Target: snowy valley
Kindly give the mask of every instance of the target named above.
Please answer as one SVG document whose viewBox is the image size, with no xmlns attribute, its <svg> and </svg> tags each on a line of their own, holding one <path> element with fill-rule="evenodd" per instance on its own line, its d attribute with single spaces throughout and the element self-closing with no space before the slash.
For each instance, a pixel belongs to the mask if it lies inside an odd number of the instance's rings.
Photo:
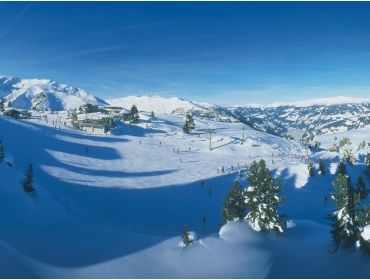
<svg viewBox="0 0 370 280">
<path fill-rule="evenodd" d="M 127 97 L 105 101 L 76 88 L 45 80 L 23 80 L 1 76 L 0 95 L 15 108 L 29 110 L 30 116 L 19 118 L 0 114 L 0 135 L 4 156 L 0 163 L 0 277 L 149 278 L 280 278 L 370 277 L 369 258 L 358 246 L 334 251 L 331 233 L 332 222 L 329 218 L 336 210 L 336 201 L 331 199 L 338 166 L 349 150 L 355 159 L 353 164 L 344 163 L 354 186 L 360 176 L 370 188 L 366 156 L 370 150 L 370 103 L 320 104 L 306 107 L 282 106 L 264 108 L 238 107 L 229 108 L 211 104 L 194 102 L 179 98 L 165 98 L 157 96 Z M 225 222 L 222 215 L 225 199 L 237 180 L 243 190 L 251 186 L 248 180 L 252 162 L 264 160 L 274 179 L 281 180 L 281 205 L 277 207 L 285 222 L 283 233 L 255 231 L 247 220 Z M 97 107 L 118 108 L 126 113 L 137 105 L 137 120 L 115 119 L 115 125 L 103 133 L 95 133 L 76 128 L 72 123 L 82 116 L 88 119 L 90 112 L 76 112 L 87 103 Z M 315 135 L 309 142 L 284 138 L 289 129 L 298 129 Z M 26 171 L 32 163 L 34 192 L 26 193 L 22 185 Z M 187 226 L 192 243 L 185 248 L 181 234 Z M 189 115 L 194 119 L 194 128 L 187 133 L 183 129 Z M 109 114 L 94 111 L 94 118 Z M 323 164 L 326 173 L 319 172 L 319 164 Z M 366 197 L 361 204 L 369 203 Z"/>
</svg>

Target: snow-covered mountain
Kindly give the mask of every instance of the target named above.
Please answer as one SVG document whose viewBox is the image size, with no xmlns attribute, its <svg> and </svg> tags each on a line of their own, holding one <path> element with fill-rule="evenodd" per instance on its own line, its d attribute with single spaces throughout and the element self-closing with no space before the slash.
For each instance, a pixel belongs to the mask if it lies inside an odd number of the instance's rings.
<svg viewBox="0 0 370 280">
<path fill-rule="evenodd" d="M 7 101 L 11 101 L 13 107 L 28 109 L 45 110 L 66 110 L 75 108 L 88 103 L 96 105 L 103 105 L 107 103 L 105 101 L 94 96 L 81 89 L 72 86 L 61 84 L 57 82 L 45 79 L 22 79 L 6 76 L 0 76 L 0 97 L 4 98 Z"/>
<path fill-rule="evenodd" d="M 12 102 L 12 106 L 19 108 L 42 110 L 66 110 L 76 108 L 88 103 L 96 105 L 104 105 L 109 104 L 130 109 L 132 105 L 136 105 L 140 111 L 153 112 L 157 114 L 184 114 L 189 111 L 195 116 L 207 119 L 228 122 L 240 121 L 262 131 L 277 135 L 283 135 L 292 129 L 296 129 L 309 132 L 317 135 L 354 129 L 370 126 L 370 100 L 345 97 L 326 98 L 302 102 L 286 103 L 275 103 L 268 105 L 250 105 L 234 106 L 228 108 L 208 103 L 201 103 L 177 97 L 145 96 L 129 96 L 105 101 L 88 93 L 82 89 L 45 79 L 22 79 L 0 75 L 0 97 Z"/>
<path fill-rule="evenodd" d="M 107 100 L 108 103 L 114 106 L 120 106 L 127 109 L 130 109 L 132 105 L 136 105 L 140 111 L 144 111 L 149 112 L 153 111 L 156 114 L 184 114 L 187 112 L 192 112 L 192 114 L 196 116 L 201 117 L 208 119 L 212 119 L 220 121 L 232 122 L 237 120 L 230 111 L 226 108 L 216 105 L 208 103 L 200 103 L 192 101 L 177 97 L 169 97 L 169 98 L 158 96 L 150 96 L 147 95 L 143 96 L 129 96 L 121 98 Z"/>
<path fill-rule="evenodd" d="M 297 129 L 309 132 L 316 135 L 344 131 L 366 127 L 370 125 L 370 101 L 344 98 L 338 98 L 334 100 L 328 99 L 288 104 L 273 104 L 265 106 L 251 105 L 241 106 L 237 106 L 229 108 L 231 112 L 237 116 L 240 120 L 252 126 L 257 129 L 273 134 L 282 135 L 286 133 L 291 129 Z"/>
</svg>

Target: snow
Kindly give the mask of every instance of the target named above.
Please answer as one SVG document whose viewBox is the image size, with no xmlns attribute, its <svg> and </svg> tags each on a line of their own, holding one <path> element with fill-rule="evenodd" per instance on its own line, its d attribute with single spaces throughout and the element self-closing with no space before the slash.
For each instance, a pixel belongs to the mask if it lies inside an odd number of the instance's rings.
<svg viewBox="0 0 370 280">
<path fill-rule="evenodd" d="M 365 241 L 369 241 L 370 239 L 370 225 L 368 225 L 364 227 L 362 231 L 361 236 Z"/>
<path fill-rule="evenodd" d="M 60 129 L 55 129 L 50 120 L 66 118 L 67 112 L 47 113 L 49 124 L 39 120 L 19 121 L 0 115 L 0 137 L 3 143 L 6 157 L 0 169 L 0 277 L 90 278 L 223 278 L 366 277 L 370 272 L 365 258 L 359 254 L 341 253 L 331 254 L 330 222 L 326 217 L 333 212 L 333 203 L 323 206 L 324 198 L 331 193 L 334 167 L 324 176 L 309 177 L 306 163 L 299 156 L 306 153 L 302 145 L 297 142 L 258 131 L 240 123 L 225 123 L 195 117 L 196 129 L 188 136 L 181 131 L 185 116 L 179 112 L 172 114 L 173 109 L 197 106 L 180 99 L 166 100 L 173 105 L 163 105 L 146 97 L 141 105 L 137 104 L 142 122 L 136 125 L 122 123 L 107 136 L 93 135 L 62 125 Z M 234 221 L 222 226 L 220 214 L 225 196 L 239 175 L 239 167 L 263 158 L 275 177 L 283 178 L 283 203 L 279 210 L 289 218 L 288 227 L 283 234 L 255 232 L 246 221 Z M 31 197 L 24 193 L 21 184 L 28 163 L 33 163 L 36 195 Z M 345 136 L 350 136 L 354 149 L 364 140 L 368 141 L 369 129 L 337 133 L 338 140 Z M 343 152 L 336 153 L 320 150 L 309 155 L 314 162 L 320 157 L 327 160 L 327 167 L 336 165 Z M 196 238 L 192 245 L 185 248 L 179 246 L 185 224 Z M 361 160 L 349 169 L 353 182 L 364 171 Z M 324 148 L 329 147 L 335 142 L 334 135 L 323 135 L 318 138 Z M 209 129 L 213 129 L 211 150 L 209 149 Z M 366 147 L 355 152 L 358 157 L 368 151 Z M 248 187 L 247 180 L 241 180 L 242 187 Z M 224 167 L 225 173 L 218 173 L 219 167 Z M 246 140 L 242 141 L 243 126 Z M 154 109 L 155 117 L 149 115 Z"/>
<path fill-rule="evenodd" d="M 246 107 L 261 108 L 266 108 L 273 107 L 286 106 L 305 107 L 317 105 L 324 105 L 326 106 L 350 103 L 369 103 L 370 99 L 368 98 L 357 98 L 345 96 L 335 96 L 337 97 L 321 98 L 301 101 L 285 102 L 275 102 L 268 104 L 256 104 L 254 103 L 242 105 Z"/>
<path fill-rule="evenodd" d="M 202 104 L 187 100 L 177 97 L 173 97 L 167 98 L 159 96 L 127 96 L 127 97 L 112 99 L 108 99 L 107 102 L 113 106 L 120 106 L 126 109 L 130 109 L 132 105 L 136 105 L 140 111 L 144 111 L 149 112 L 154 111 L 154 113 L 165 113 L 170 114 L 176 112 L 184 113 L 189 110 L 196 110 L 207 111 L 214 106 L 210 104 Z"/>
<path fill-rule="evenodd" d="M 17 108 L 28 109 L 33 107 L 39 110 L 62 110 L 75 109 L 88 103 L 96 105 L 106 105 L 106 102 L 89 94 L 84 90 L 45 79 L 22 79 L 4 76 L 0 76 L 0 97 L 4 97 L 5 101 L 11 101 L 13 106 Z"/>
</svg>

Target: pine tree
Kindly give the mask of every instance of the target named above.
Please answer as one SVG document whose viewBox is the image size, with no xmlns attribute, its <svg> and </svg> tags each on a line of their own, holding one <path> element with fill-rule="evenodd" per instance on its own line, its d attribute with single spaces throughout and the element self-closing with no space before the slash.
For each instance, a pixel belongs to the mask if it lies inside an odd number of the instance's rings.
<svg viewBox="0 0 370 280">
<path fill-rule="evenodd" d="M 325 165 L 322 159 L 320 159 L 319 162 L 319 167 L 320 175 L 325 175 L 326 171 L 325 170 Z"/>
<path fill-rule="evenodd" d="M 312 163 L 313 162 L 309 162 L 308 167 L 309 176 L 313 177 L 314 175 L 315 177 L 314 167 Z"/>
<path fill-rule="evenodd" d="M 30 193 L 35 191 L 35 190 L 33 186 L 33 173 L 32 164 L 29 164 L 29 165 L 26 172 L 25 178 L 23 182 L 23 187 L 25 192 Z"/>
<path fill-rule="evenodd" d="M 337 250 L 342 243 L 344 247 L 354 246 L 359 236 L 359 228 L 358 217 L 356 211 L 356 207 L 359 202 L 359 195 L 355 191 L 351 184 L 349 176 L 344 174 L 339 173 L 333 181 L 334 193 L 332 196 L 336 204 L 336 210 L 333 215 L 333 228 L 331 231 L 332 237 Z"/>
<path fill-rule="evenodd" d="M 0 161 L 1 163 L 4 159 L 4 152 L 2 142 L 0 139 Z"/>
<path fill-rule="evenodd" d="M 134 105 L 133 104 L 130 111 L 131 121 L 133 123 L 137 123 L 139 120 L 139 116 L 137 107 Z"/>
<path fill-rule="evenodd" d="M 362 208 L 358 210 L 358 214 L 360 227 L 361 232 L 364 228 L 364 227 L 370 225 L 370 206 L 369 204 L 362 207 Z M 370 242 L 369 240 L 365 240 L 360 234 L 360 249 L 368 255 L 370 255 Z"/>
<path fill-rule="evenodd" d="M 182 239 L 184 246 L 185 247 L 189 246 L 193 241 L 190 235 L 190 234 L 189 230 L 187 226 L 186 225 L 183 231 L 182 238 Z"/>
<path fill-rule="evenodd" d="M 370 152 L 368 152 L 365 157 L 365 165 L 368 167 L 370 167 Z"/>
<path fill-rule="evenodd" d="M 233 221 L 234 219 L 238 219 L 242 220 L 245 215 L 245 212 L 246 208 L 244 195 L 242 190 L 238 181 L 236 181 L 224 201 L 223 214 L 224 224 L 228 221 Z"/>
<path fill-rule="evenodd" d="M 190 113 L 188 113 L 186 114 L 186 118 L 183 128 L 183 132 L 188 134 L 189 133 L 195 128 L 195 125 L 193 117 Z"/>
<path fill-rule="evenodd" d="M 370 152 L 368 152 L 365 157 L 365 163 L 366 169 L 365 168 L 365 173 L 370 179 Z"/>
<path fill-rule="evenodd" d="M 244 218 L 249 221 L 253 228 L 258 231 L 271 230 L 275 230 L 279 232 L 283 232 L 281 217 L 276 208 L 283 202 L 280 196 L 281 188 L 281 184 L 276 182 L 272 177 L 270 170 L 266 166 L 265 161 L 261 159 L 259 162 L 253 161 L 250 168 L 250 174 L 247 179 L 248 179 L 250 185 L 245 192 L 245 201 L 248 214 Z"/>
<path fill-rule="evenodd" d="M 352 152 L 352 149 L 346 149 L 344 152 L 343 157 L 346 162 L 351 165 L 353 165 L 354 164 L 356 160 Z"/>
<path fill-rule="evenodd" d="M 365 182 L 361 176 L 360 176 L 357 181 L 356 184 L 356 191 L 360 196 L 360 197 L 362 200 L 367 198 L 368 194 L 368 190 L 367 190 Z"/>
<path fill-rule="evenodd" d="M 0 112 L 3 112 L 4 110 L 5 102 L 3 98 L 1 98 L 0 101 Z"/>
<path fill-rule="evenodd" d="M 346 165 L 345 167 L 345 162 L 342 160 L 340 160 L 338 165 L 337 167 L 336 174 L 340 174 L 345 175 L 347 174 Z"/>
</svg>

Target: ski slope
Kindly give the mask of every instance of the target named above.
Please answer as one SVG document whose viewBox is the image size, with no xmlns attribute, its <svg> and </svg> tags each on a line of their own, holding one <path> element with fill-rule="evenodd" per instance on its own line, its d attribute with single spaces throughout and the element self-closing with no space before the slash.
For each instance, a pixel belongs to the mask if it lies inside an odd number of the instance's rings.
<svg viewBox="0 0 370 280">
<path fill-rule="evenodd" d="M 297 156 L 307 153 L 299 143 L 257 131 L 246 126 L 239 123 L 225 123 L 195 118 L 196 129 L 189 135 L 184 135 L 181 130 L 184 120 L 184 115 L 158 114 L 154 117 L 141 112 L 142 123 L 135 125 L 121 124 L 108 136 L 91 135 L 64 125 L 58 130 L 49 122 L 24 122 L 0 116 L 0 134 L 4 147 L 6 159 L 0 166 L 0 261 L 1 277 L 53 277 L 186 278 L 253 278 L 276 277 L 337 277 L 345 275 L 356 277 L 370 275 L 361 255 L 353 253 L 330 254 L 330 227 L 326 216 L 334 210 L 330 202 L 325 208 L 322 201 L 330 192 L 333 175 L 309 177 L 306 164 Z M 275 175 L 284 179 L 283 188 L 284 203 L 281 210 L 290 219 L 289 228 L 284 235 L 262 235 L 252 231 L 246 223 L 232 222 L 221 228 L 221 210 L 224 198 L 238 175 L 238 166 L 264 158 Z M 28 163 L 33 163 L 36 195 L 31 197 L 24 193 L 21 185 Z M 180 246 L 181 232 L 186 224 L 198 237 L 193 245 L 185 249 Z M 363 166 L 359 163 L 349 171 L 356 176 L 361 173 Z M 335 168 L 337 153 L 327 168 L 331 170 Z M 211 147 L 210 151 L 209 131 L 211 131 Z M 224 166 L 225 173 L 217 172 Z M 244 186 L 248 183 L 241 179 Z"/>
</svg>

